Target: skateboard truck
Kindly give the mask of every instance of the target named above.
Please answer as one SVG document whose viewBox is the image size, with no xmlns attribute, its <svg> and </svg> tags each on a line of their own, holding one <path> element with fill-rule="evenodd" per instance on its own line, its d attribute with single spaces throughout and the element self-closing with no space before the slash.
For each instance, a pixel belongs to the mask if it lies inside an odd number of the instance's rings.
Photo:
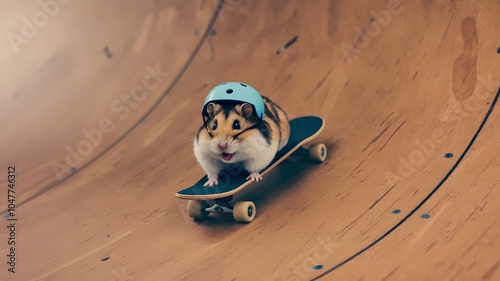
<svg viewBox="0 0 500 281">
<path fill-rule="evenodd" d="M 206 208 L 205 207 L 205 211 L 215 213 L 225 213 L 229 214 L 233 213 L 233 210 L 230 208 L 223 206 L 220 205 L 216 203 L 212 207 Z"/>
<path fill-rule="evenodd" d="M 208 217 L 210 213 L 232 214 L 234 219 L 238 222 L 251 222 L 255 217 L 256 211 L 255 204 L 250 201 L 244 201 L 236 202 L 233 207 L 229 204 L 230 198 L 229 201 L 225 197 L 225 200 L 216 199 L 216 203 L 211 206 L 208 201 L 204 200 L 189 200 L 187 208 L 189 216 L 193 218 L 199 219 L 203 219 Z"/>
<path fill-rule="evenodd" d="M 228 196 L 228 197 L 217 199 L 216 198 L 215 203 L 212 207 L 205 208 L 205 211 L 210 212 L 217 213 L 221 213 L 232 214 L 233 212 L 233 206 L 229 203 L 233 200 L 232 199 L 233 196 Z"/>
</svg>

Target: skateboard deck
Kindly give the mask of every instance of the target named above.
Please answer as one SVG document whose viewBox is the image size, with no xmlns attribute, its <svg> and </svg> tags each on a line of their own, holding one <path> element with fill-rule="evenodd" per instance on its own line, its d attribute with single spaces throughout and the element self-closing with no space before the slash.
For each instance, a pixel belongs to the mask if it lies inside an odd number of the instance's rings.
<svg viewBox="0 0 500 281">
<path fill-rule="evenodd" d="M 249 176 L 248 172 L 242 169 L 231 169 L 233 170 L 223 171 L 219 174 L 218 185 L 211 187 L 202 186 L 209 180 L 206 175 L 193 185 L 176 193 L 176 196 L 181 199 L 194 200 L 213 200 L 228 197 L 238 192 L 253 182 L 253 181 L 245 179 Z M 272 169 L 297 150 L 320 134 L 324 126 L 324 122 L 320 117 L 312 116 L 303 116 L 289 121 L 290 125 L 290 136 L 287 145 L 279 151 L 277 153 L 272 161 L 260 174 L 263 176 Z M 326 154 L 326 148 L 320 153 Z"/>
</svg>

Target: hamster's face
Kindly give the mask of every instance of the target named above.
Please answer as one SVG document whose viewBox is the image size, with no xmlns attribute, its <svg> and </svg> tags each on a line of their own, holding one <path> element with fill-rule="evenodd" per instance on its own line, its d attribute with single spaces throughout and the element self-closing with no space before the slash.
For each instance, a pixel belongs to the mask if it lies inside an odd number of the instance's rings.
<svg viewBox="0 0 500 281">
<path fill-rule="evenodd" d="M 207 105 L 208 121 L 206 122 L 208 131 L 203 128 L 198 139 L 198 144 L 202 147 L 203 151 L 209 151 L 210 156 L 220 160 L 226 163 L 234 163 L 242 161 L 248 157 L 247 153 L 248 147 L 255 135 L 255 130 L 243 131 L 256 123 L 250 122 L 253 109 L 251 105 L 247 104 L 238 105 L 220 104 L 211 103 Z"/>
</svg>

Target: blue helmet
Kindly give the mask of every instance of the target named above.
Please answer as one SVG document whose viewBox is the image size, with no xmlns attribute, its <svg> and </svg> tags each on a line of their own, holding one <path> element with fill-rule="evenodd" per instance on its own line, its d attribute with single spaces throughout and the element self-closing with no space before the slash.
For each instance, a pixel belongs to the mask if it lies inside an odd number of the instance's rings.
<svg viewBox="0 0 500 281">
<path fill-rule="evenodd" d="M 249 85 L 245 83 L 239 82 L 225 82 L 218 85 L 211 90 L 207 96 L 203 105 L 202 110 L 202 114 L 205 115 L 206 113 L 206 107 L 209 102 L 225 101 L 244 102 L 252 105 L 258 117 L 262 120 L 264 119 L 265 105 L 262 97 L 256 89 Z"/>
</svg>

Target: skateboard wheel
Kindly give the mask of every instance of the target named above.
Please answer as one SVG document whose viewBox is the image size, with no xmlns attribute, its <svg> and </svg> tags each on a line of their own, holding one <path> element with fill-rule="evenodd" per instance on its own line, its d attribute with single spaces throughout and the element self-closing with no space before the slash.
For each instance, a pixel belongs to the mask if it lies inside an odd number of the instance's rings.
<svg viewBox="0 0 500 281">
<path fill-rule="evenodd" d="M 234 219 L 238 222 L 252 222 L 254 219 L 256 214 L 256 210 L 255 205 L 253 202 L 249 201 L 245 201 L 241 202 L 238 202 L 234 205 L 233 210 L 233 215 Z"/>
<path fill-rule="evenodd" d="M 321 143 L 322 144 L 318 144 L 312 145 L 309 149 L 309 157 L 310 159 L 315 161 L 322 162 L 326 159 L 327 153 L 327 149 L 325 144 Z"/>
<path fill-rule="evenodd" d="M 207 202 L 205 201 L 193 200 L 189 200 L 187 204 L 187 208 L 189 216 L 192 218 L 196 219 L 200 219 L 208 217 L 209 213 L 204 209 L 208 207 L 209 207 Z"/>
</svg>

